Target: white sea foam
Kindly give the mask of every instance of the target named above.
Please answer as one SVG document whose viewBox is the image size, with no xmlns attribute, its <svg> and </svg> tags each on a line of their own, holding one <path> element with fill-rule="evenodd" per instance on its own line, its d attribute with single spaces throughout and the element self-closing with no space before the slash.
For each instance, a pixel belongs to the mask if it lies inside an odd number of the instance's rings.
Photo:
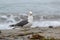
<svg viewBox="0 0 60 40">
<path fill-rule="evenodd" d="M 0 24 L 0 28 L 1 30 L 6 29 L 11 29 L 13 28 L 8 26 L 10 25 L 7 23 L 5 24 Z"/>
<path fill-rule="evenodd" d="M 35 23 L 34 21 L 32 27 L 37 27 L 35 26 L 44 27 L 48 27 L 49 25 L 52 26 L 57 27 L 55 26 L 60 26 L 60 21 L 40 21 L 38 22 L 37 20 Z M 4 24 L 0 24 L 0 29 L 12 29 L 12 28 L 8 26 L 12 24 L 13 23 L 6 23 Z"/>
<path fill-rule="evenodd" d="M 55 26 L 60 26 L 60 21 L 38 21 L 34 22 L 32 27 L 38 27 L 36 26 L 41 27 L 45 27 L 52 26 L 57 27 Z"/>
</svg>

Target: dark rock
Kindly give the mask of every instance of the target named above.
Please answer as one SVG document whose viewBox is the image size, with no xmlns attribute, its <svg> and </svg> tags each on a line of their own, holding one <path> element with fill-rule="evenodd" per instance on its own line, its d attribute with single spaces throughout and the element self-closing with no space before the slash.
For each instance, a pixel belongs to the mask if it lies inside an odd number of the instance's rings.
<svg viewBox="0 0 60 40">
<path fill-rule="evenodd" d="M 2 33 L 0 29 L 0 35 Z"/>
<path fill-rule="evenodd" d="M 53 26 L 49 26 L 49 28 L 53 28 Z"/>
</svg>

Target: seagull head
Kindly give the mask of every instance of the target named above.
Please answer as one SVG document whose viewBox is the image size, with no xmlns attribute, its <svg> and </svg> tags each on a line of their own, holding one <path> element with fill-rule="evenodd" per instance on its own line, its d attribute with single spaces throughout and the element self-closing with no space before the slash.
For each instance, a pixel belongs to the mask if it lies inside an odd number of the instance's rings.
<svg viewBox="0 0 60 40">
<path fill-rule="evenodd" d="M 32 11 L 29 11 L 29 14 L 27 15 L 32 16 Z"/>
</svg>

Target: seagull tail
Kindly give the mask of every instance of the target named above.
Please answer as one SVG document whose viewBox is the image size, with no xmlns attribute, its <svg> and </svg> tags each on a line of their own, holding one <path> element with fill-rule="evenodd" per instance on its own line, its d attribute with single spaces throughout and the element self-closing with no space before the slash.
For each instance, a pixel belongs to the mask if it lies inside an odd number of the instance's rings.
<svg viewBox="0 0 60 40">
<path fill-rule="evenodd" d="M 10 27 L 14 27 L 16 25 L 10 25 Z"/>
</svg>

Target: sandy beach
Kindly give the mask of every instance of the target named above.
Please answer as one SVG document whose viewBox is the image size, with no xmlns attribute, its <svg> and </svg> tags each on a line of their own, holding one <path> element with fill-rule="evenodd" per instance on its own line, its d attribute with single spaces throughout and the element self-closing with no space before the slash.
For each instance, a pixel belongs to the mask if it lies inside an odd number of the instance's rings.
<svg viewBox="0 0 60 40">
<path fill-rule="evenodd" d="M 45 37 L 46 38 L 50 38 L 51 37 L 56 39 L 60 39 L 60 30 L 59 32 L 60 28 L 60 27 L 53 28 L 43 27 L 36 27 L 34 28 L 19 28 L 6 30 L 1 30 L 0 35 L 0 40 L 4 40 L 2 39 L 7 40 L 31 40 L 27 37 L 29 37 L 34 34 L 38 33 L 40 35 Z"/>
</svg>

